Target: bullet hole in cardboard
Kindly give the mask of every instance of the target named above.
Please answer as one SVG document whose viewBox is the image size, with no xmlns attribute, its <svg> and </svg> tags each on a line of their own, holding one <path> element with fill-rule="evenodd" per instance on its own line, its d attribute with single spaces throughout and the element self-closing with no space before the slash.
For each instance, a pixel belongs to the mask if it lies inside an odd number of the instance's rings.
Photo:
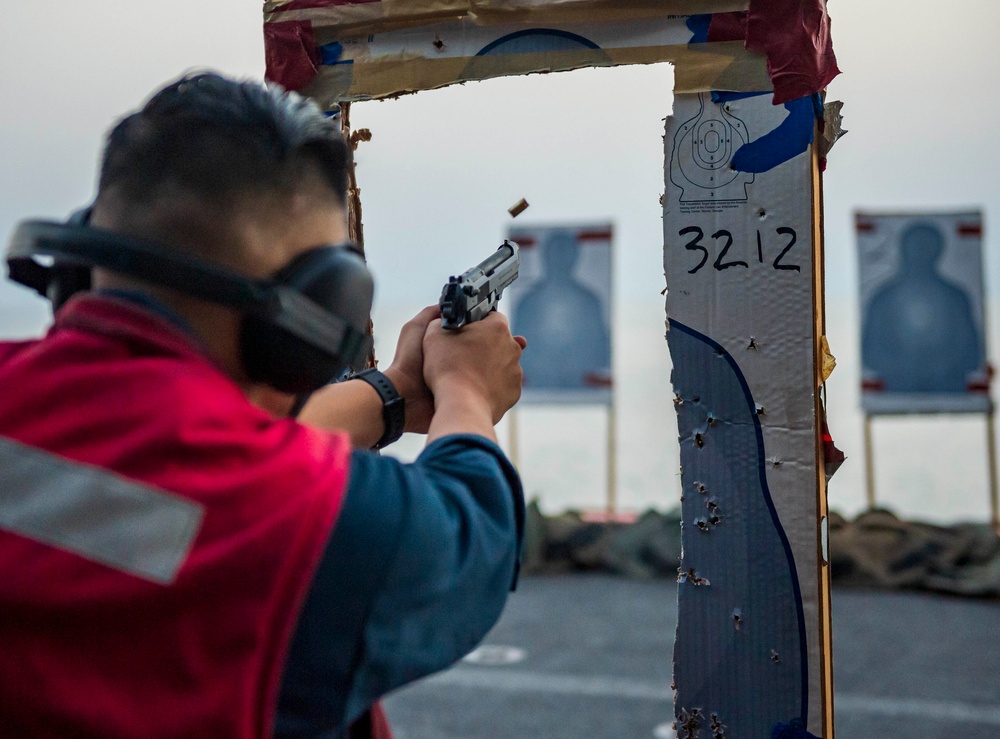
<svg viewBox="0 0 1000 739">
<path fill-rule="evenodd" d="M 764 408 L 761 404 L 755 404 L 755 412 L 758 417 L 762 417 L 766 415 L 766 412 Z"/>
<path fill-rule="evenodd" d="M 665 196 L 662 192 L 659 196 L 659 204 L 662 208 L 663 204 L 664 196 Z"/>
<path fill-rule="evenodd" d="M 675 406 L 679 406 L 683 405 L 684 401 L 679 393 L 675 393 L 673 401 Z"/>
<path fill-rule="evenodd" d="M 694 481 L 693 485 L 696 491 L 701 494 L 706 494 L 707 490 L 706 486 L 700 481 Z"/>
<path fill-rule="evenodd" d="M 757 213 L 758 218 L 762 221 L 766 219 L 767 215 L 766 211 L 762 208 Z"/>
<path fill-rule="evenodd" d="M 686 570 L 679 566 L 677 582 L 680 583 L 690 582 L 696 586 L 708 586 L 712 583 L 706 578 L 702 577 L 697 574 L 694 568 L 689 568 Z"/>
<path fill-rule="evenodd" d="M 778 664 L 782 661 L 781 660 L 779 654 L 773 649 L 770 652 L 770 658 L 773 663 Z"/>
<path fill-rule="evenodd" d="M 702 710 L 698 708 L 694 708 L 689 712 L 682 707 L 677 715 L 676 726 L 675 730 L 677 734 L 678 739 L 697 739 L 700 735 L 704 717 Z"/>
<path fill-rule="evenodd" d="M 707 417 L 707 423 L 710 427 L 711 426 L 715 424 L 717 420 L 713 414 L 709 413 Z"/>
<path fill-rule="evenodd" d="M 700 396 L 695 396 L 692 398 L 692 402 L 696 404 L 700 402 Z"/>
<path fill-rule="evenodd" d="M 717 713 L 711 713 L 711 723 L 709 728 L 712 733 L 712 739 L 724 739 L 725 735 L 724 731 L 726 727 L 721 721 Z"/>
<path fill-rule="evenodd" d="M 721 517 L 719 514 L 719 506 L 716 498 L 712 497 L 706 501 L 706 506 L 710 513 L 708 517 L 700 519 L 696 519 L 695 523 L 703 530 L 708 531 L 710 527 L 718 526 L 721 521 Z M 698 521 L 704 521 L 706 525 L 702 526 Z"/>
<path fill-rule="evenodd" d="M 742 624 L 742 614 L 741 609 L 737 607 L 738 608 L 734 608 L 732 615 L 733 624 L 736 631 L 740 631 Z"/>
<path fill-rule="evenodd" d="M 778 467 L 782 465 L 782 460 L 776 457 L 771 457 L 766 460 L 774 467 Z"/>
<path fill-rule="evenodd" d="M 443 41 L 438 34 L 435 34 L 435 39 L 434 37 L 433 45 L 439 52 L 443 50 L 445 45 Z"/>
<path fill-rule="evenodd" d="M 698 517 L 700 518 L 695 518 L 693 522 L 701 531 L 706 532 L 710 530 L 709 524 L 707 519 L 703 517 Z"/>
<path fill-rule="evenodd" d="M 695 445 L 699 448 L 704 448 L 704 434 L 700 432 L 696 432 L 694 436 L 694 441 Z"/>
<path fill-rule="evenodd" d="M 749 342 L 747 349 L 756 351 L 759 348 L 757 343 L 755 337 L 751 336 Z"/>
<path fill-rule="evenodd" d="M 660 291 L 660 295 L 664 297 L 667 293 L 668 288 L 666 286 L 664 289 Z"/>
</svg>

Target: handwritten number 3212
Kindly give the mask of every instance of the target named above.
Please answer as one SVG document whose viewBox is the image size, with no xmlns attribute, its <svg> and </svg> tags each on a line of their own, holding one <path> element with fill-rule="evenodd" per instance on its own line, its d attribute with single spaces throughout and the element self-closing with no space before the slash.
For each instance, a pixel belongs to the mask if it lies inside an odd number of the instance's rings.
<svg viewBox="0 0 1000 739">
<path fill-rule="evenodd" d="M 723 229 L 711 234 L 711 238 L 717 242 L 722 242 L 721 248 L 712 266 L 719 271 L 735 267 L 749 268 L 749 264 L 745 261 L 734 259 L 727 260 L 727 255 L 733 244 L 733 235 L 728 231 Z M 694 274 L 704 267 L 710 257 L 709 249 L 702 243 L 705 235 L 701 227 L 691 226 L 682 229 L 678 232 L 680 236 L 694 236 L 683 246 L 686 250 L 694 252 L 701 252 L 702 256 L 698 264 L 687 272 Z M 778 235 L 788 237 L 788 241 L 772 262 L 772 267 L 777 270 L 792 271 L 801 271 L 800 265 L 786 263 L 782 261 L 797 241 L 797 234 L 792 228 L 780 227 L 775 230 Z M 764 263 L 763 246 L 761 233 L 758 229 L 756 233 L 757 254 L 759 263 Z"/>
</svg>

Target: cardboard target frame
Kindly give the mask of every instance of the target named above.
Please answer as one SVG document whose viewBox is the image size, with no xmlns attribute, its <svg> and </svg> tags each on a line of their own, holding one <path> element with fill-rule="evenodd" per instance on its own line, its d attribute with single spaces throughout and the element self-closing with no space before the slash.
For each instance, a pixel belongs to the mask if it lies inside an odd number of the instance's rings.
<svg viewBox="0 0 1000 739">
<path fill-rule="evenodd" d="M 603 66 L 671 62 L 675 69 L 674 109 L 665 135 L 663 263 L 668 290 L 666 308 L 682 463 L 683 558 L 678 577 L 678 627 L 674 656 L 676 730 L 678 735 L 833 737 L 830 593 L 825 531 L 827 511 L 823 389 L 830 366 L 824 338 L 822 172 L 827 152 L 840 133 L 837 104 L 824 105 L 820 95 L 837 72 L 824 0 L 270 0 L 263 5 L 267 78 L 313 98 L 328 112 L 340 111 L 345 136 L 355 142 L 361 133 L 350 129 L 350 104 L 495 77 Z M 351 237 L 363 247 L 360 200 L 352 171 L 349 202 Z"/>
</svg>

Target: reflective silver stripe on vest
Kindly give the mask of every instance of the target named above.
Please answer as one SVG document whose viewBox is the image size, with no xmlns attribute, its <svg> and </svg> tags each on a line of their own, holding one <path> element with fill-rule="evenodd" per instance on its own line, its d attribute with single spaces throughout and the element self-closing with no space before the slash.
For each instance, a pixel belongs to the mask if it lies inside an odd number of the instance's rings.
<svg viewBox="0 0 1000 739">
<path fill-rule="evenodd" d="M 172 583 L 197 535 L 204 512 L 202 505 L 167 492 L 146 487 L 102 469 L 73 462 L 41 450 L 0 437 L 0 528 L 82 556 L 124 572 L 162 584 Z"/>
</svg>

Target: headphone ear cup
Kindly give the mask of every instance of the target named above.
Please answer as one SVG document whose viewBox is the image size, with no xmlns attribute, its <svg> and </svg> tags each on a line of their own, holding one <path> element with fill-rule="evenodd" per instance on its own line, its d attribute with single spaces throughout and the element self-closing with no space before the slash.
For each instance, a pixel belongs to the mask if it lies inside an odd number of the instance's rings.
<svg viewBox="0 0 1000 739">
<path fill-rule="evenodd" d="M 338 378 L 349 368 L 366 360 L 372 341 L 343 343 L 339 346 L 326 346 L 311 337 L 298 335 L 280 325 L 274 318 L 257 314 L 248 314 L 242 322 L 241 347 L 244 369 L 251 380 L 265 383 L 283 392 L 298 394 L 311 392 Z M 368 334 L 374 287 L 371 275 L 360 255 L 344 247 L 323 247 L 303 254 L 275 275 L 274 282 L 300 293 L 328 313 L 344 322 L 355 336 Z M 349 344 L 353 349 L 344 349 Z"/>
<path fill-rule="evenodd" d="M 10 279 L 31 288 L 50 301 L 53 312 L 58 311 L 75 293 L 92 289 L 92 268 L 88 265 L 57 262 L 46 267 L 23 255 L 8 257 L 8 275 Z M 74 211 L 66 221 L 66 225 L 72 227 L 86 227 L 89 223 L 92 206 Z M 30 230 L 32 222 L 28 221 L 19 225 L 17 233 L 26 228 Z"/>
<path fill-rule="evenodd" d="M 86 266 L 74 265 L 63 265 L 55 264 L 50 273 L 50 281 L 46 292 L 54 311 L 59 309 L 73 294 L 92 289 L 92 269 Z M 85 226 L 89 225 L 93 207 L 92 205 L 74 211 L 67 220 L 67 224 Z"/>
<path fill-rule="evenodd" d="M 309 393 L 327 384 L 338 377 L 347 367 L 338 354 L 322 348 L 259 316 L 249 315 L 243 319 L 241 329 L 241 349 L 244 369 L 251 380 L 264 383 L 282 392 L 296 395 Z"/>
</svg>

